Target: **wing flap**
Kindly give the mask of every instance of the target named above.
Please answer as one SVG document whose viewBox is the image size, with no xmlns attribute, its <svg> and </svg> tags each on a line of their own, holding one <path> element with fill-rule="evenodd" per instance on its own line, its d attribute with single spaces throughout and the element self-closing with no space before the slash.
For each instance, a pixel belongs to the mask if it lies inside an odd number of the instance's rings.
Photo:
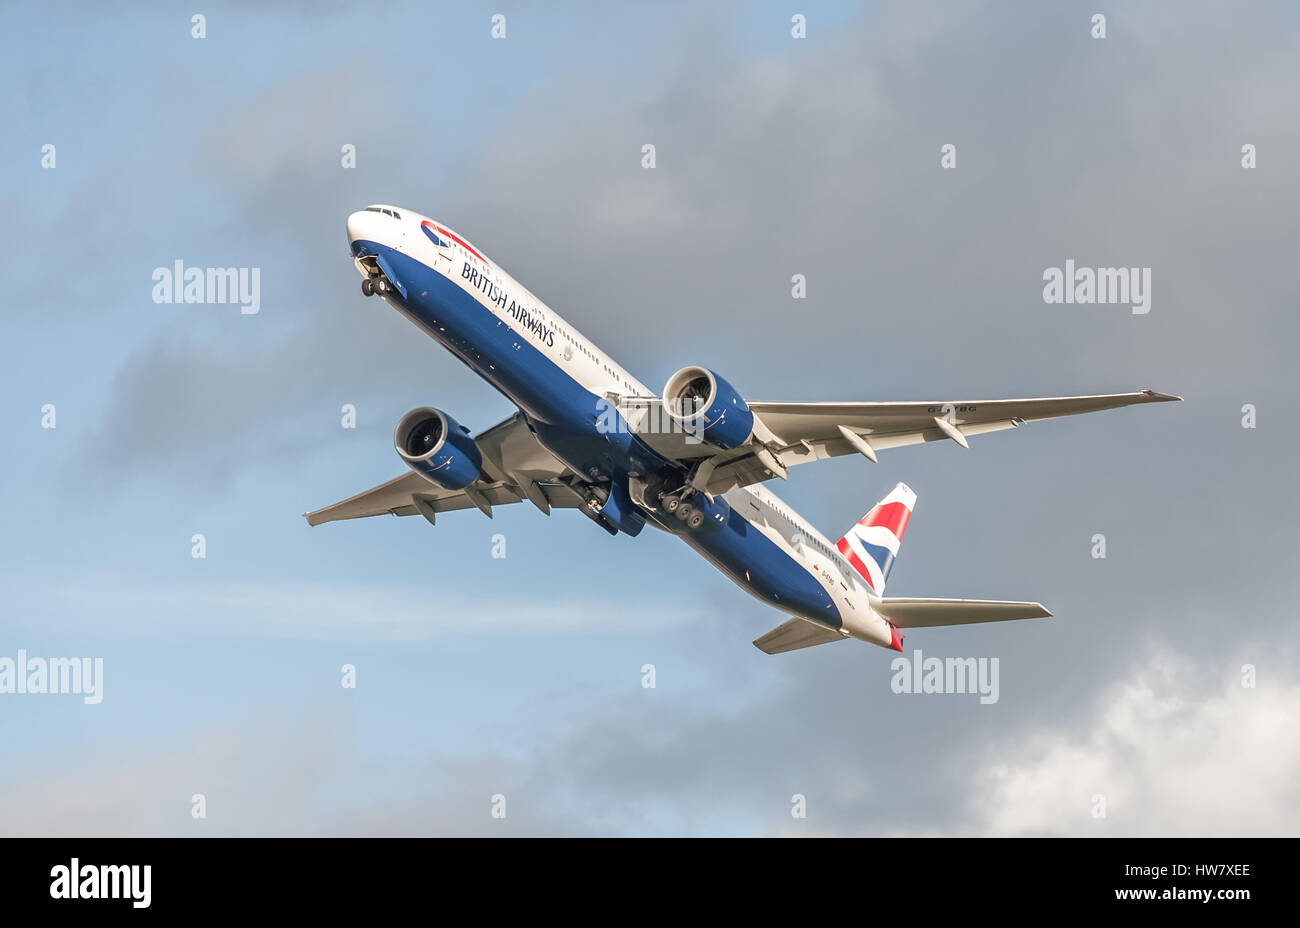
<svg viewBox="0 0 1300 928">
<path fill-rule="evenodd" d="M 1148 390 L 1131 393 L 1062 397 L 992 400 L 953 400 L 893 403 L 886 402 L 832 403 L 748 403 L 750 409 L 777 435 L 789 444 L 797 444 L 802 440 L 839 439 L 837 426 L 842 425 L 859 431 L 877 448 L 877 441 L 890 437 L 901 439 L 892 446 L 946 437 L 934 424 L 935 417 L 943 418 L 970 434 L 979 434 L 967 427 L 983 424 L 1002 423 L 1001 429 L 1015 424 L 1146 403 L 1176 401 L 1181 398 Z"/>
<path fill-rule="evenodd" d="M 1050 617 L 1051 613 L 1039 603 L 1033 602 L 922 598 L 885 598 L 873 604 L 873 609 L 898 628 L 917 628 L 961 625 L 988 622 Z"/>
<path fill-rule="evenodd" d="M 756 647 L 768 654 L 775 654 L 846 639 L 840 633 L 804 619 L 796 617 L 760 637 L 753 642 Z"/>
<path fill-rule="evenodd" d="M 315 526 L 326 522 L 389 514 L 401 517 L 419 513 L 413 497 L 418 494 L 433 513 L 440 513 L 476 508 L 476 504 L 464 491 L 448 491 L 437 487 L 413 471 L 342 502 L 305 514 L 309 524 Z M 487 485 L 478 484 L 473 487 L 491 506 L 506 505 L 522 501 L 526 496 L 520 488 L 511 484 L 498 483 Z M 582 503 L 581 497 L 567 485 L 556 483 L 538 483 L 538 487 L 552 508 L 578 508 Z"/>
</svg>

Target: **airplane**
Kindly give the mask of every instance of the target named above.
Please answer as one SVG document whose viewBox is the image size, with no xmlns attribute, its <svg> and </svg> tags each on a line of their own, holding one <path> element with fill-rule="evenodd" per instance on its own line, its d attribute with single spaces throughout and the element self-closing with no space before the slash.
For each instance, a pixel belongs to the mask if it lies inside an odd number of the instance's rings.
<svg viewBox="0 0 1300 928">
<path fill-rule="evenodd" d="M 637 536 L 646 525 L 678 536 L 742 589 L 791 618 L 753 642 L 769 655 L 852 638 L 901 651 L 904 630 L 1051 616 L 1039 602 L 885 597 L 885 586 L 915 505 L 917 493 L 901 482 L 836 542 L 832 542 L 762 484 L 801 464 L 853 453 L 875 462 L 880 451 L 920 443 L 948 440 L 968 449 L 971 437 L 1045 419 L 1131 405 L 1180 400 L 1154 391 L 1074 397 L 961 401 L 788 403 L 749 401 L 718 373 L 700 365 L 685 366 L 672 375 L 658 396 L 457 232 L 435 220 L 404 208 L 373 204 L 346 217 L 347 241 L 366 296 L 379 296 L 510 400 L 519 411 L 476 435 L 438 407 L 419 406 L 400 418 L 394 433 L 395 451 L 408 468 L 399 477 L 305 516 L 310 525 L 384 514 L 421 515 L 432 525 L 442 513 L 475 508 L 491 518 L 493 507 L 527 501 L 539 510 L 576 509 L 610 535 Z"/>
</svg>

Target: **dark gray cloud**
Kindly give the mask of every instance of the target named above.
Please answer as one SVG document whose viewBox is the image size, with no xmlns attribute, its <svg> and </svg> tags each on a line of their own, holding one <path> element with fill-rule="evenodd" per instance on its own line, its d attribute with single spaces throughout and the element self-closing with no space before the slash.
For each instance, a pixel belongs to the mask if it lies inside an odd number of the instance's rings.
<svg viewBox="0 0 1300 928">
<path fill-rule="evenodd" d="M 1257 18 L 1206 31 L 1172 35 L 1152 22 L 1113 17 L 1111 40 L 1091 41 L 1068 11 L 1027 6 L 996 10 L 971 6 L 940 20 L 893 7 L 795 53 L 743 59 L 706 24 L 641 85 L 597 84 L 584 72 L 539 87 L 520 101 L 477 156 L 429 168 L 422 152 L 437 122 L 412 118 L 349 79 L 354 66 L 308 76 L 234 109 L 200 145 L 199 168 L 242 204 L 223 234 L 257 236 L 269 289 L 283 278 L 269 311 L 291 318 L 291 338 L 240 346 L 249 363 L 277 371 L 287 388 L 268 393 L 252 415 L 283 419 L 313 361 L 377 371 L 427 357 L 428 345 L 374 325 L 352 294 L 339 231 L 344 214 L 363 200 L 407 201 L 465 231 L 549 302 L 654 383 L 701 352 L 758 397 L 824 398 L 834 367 L 843 396 L 878 398 L 928 392 L 1117 389 L 1177 381 L 1179 390 L 1250 386 L 1250 372 L 1278 361 L 1278 326 L 1293 326 L 1287 282 L 1271 271 L 1296 232 L 1293 193 L 1283 170 L 1242 172 L 1237 163 L 1240 139 L 1284 150 L 1299 139 L 1296 120 L 1279 105 L 1262 128 L 1228 104 L 1237 82 L 1284 99 L 1288 39 Z M 1114 308 L 1043 306 L 1041 271 L 1068 258 L 1101 265 L 1120 261 L 1153 266 L 1155 311 L 1137 320 Z M 172 382 L 172 365 L 221 368 L 198 349 L 163 345 L 134 361 L 136 390 Z M 656 337 L 626 339 L 630 319 L 687 337 L 668 353 Z M 1227 88 L 1211 70 L 1171 65 L 1212 51 L 1226 55 Z M 155 458 L 160 451 L 128 427 L 114 440 L 125 454 Z M 338 169 L 338 145 L 360 138 L 360 170 Z M 211 393 L 184 391 L 190 419 L 203 419 Z M 958 145 L 958 170 L 940 171 L 937 150 L 946 141 Z M 810 299 L 789 300 L 789 277 L 807 274 Z M 659 168 L 640 169 L 640 145 L 657 145 Z"/>
</svg>

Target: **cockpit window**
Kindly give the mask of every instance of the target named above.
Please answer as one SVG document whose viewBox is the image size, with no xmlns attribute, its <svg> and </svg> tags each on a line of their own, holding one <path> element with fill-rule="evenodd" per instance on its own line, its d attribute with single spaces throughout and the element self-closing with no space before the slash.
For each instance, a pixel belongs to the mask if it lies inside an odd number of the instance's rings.
<svg viewBox="0 0 1300 928">
<path fill-rule="evenodd" d="M 397 211 L 376 206 L 370 206 L 365 208 L 365 211 L 370 211 L 379 212 L 397 219 L 401 219 L 401 214 Z"/>
</svg>

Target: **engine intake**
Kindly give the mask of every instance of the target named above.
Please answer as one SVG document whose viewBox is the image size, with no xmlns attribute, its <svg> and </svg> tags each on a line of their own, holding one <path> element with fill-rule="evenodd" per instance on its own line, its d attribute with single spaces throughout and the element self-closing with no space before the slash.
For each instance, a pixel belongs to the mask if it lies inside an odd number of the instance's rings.
<svg viewBox="0 0 1300 928">
<path fill-rule="evenodd" d="M 439 487 L 449 490 L 460 490 L 471 484 L 481 476 L 482 456 L 474 441 L 452 417 L 433 407 L 421 407 L 411 411 L 400 420 L 394 433 L 394 445 L 399 455 L 414 470 Z"/>
<path fill-rule="evenodd" d="M 664 387 L 663 402 L 667 415 L 713 446 L 726 450 L 733 449 L 747 442 L 753 433 L 754 416 L 742 397 L 730 384 L 710 370 L 695 365 L 681 369 L 671 376 Z"/>
</svg>

